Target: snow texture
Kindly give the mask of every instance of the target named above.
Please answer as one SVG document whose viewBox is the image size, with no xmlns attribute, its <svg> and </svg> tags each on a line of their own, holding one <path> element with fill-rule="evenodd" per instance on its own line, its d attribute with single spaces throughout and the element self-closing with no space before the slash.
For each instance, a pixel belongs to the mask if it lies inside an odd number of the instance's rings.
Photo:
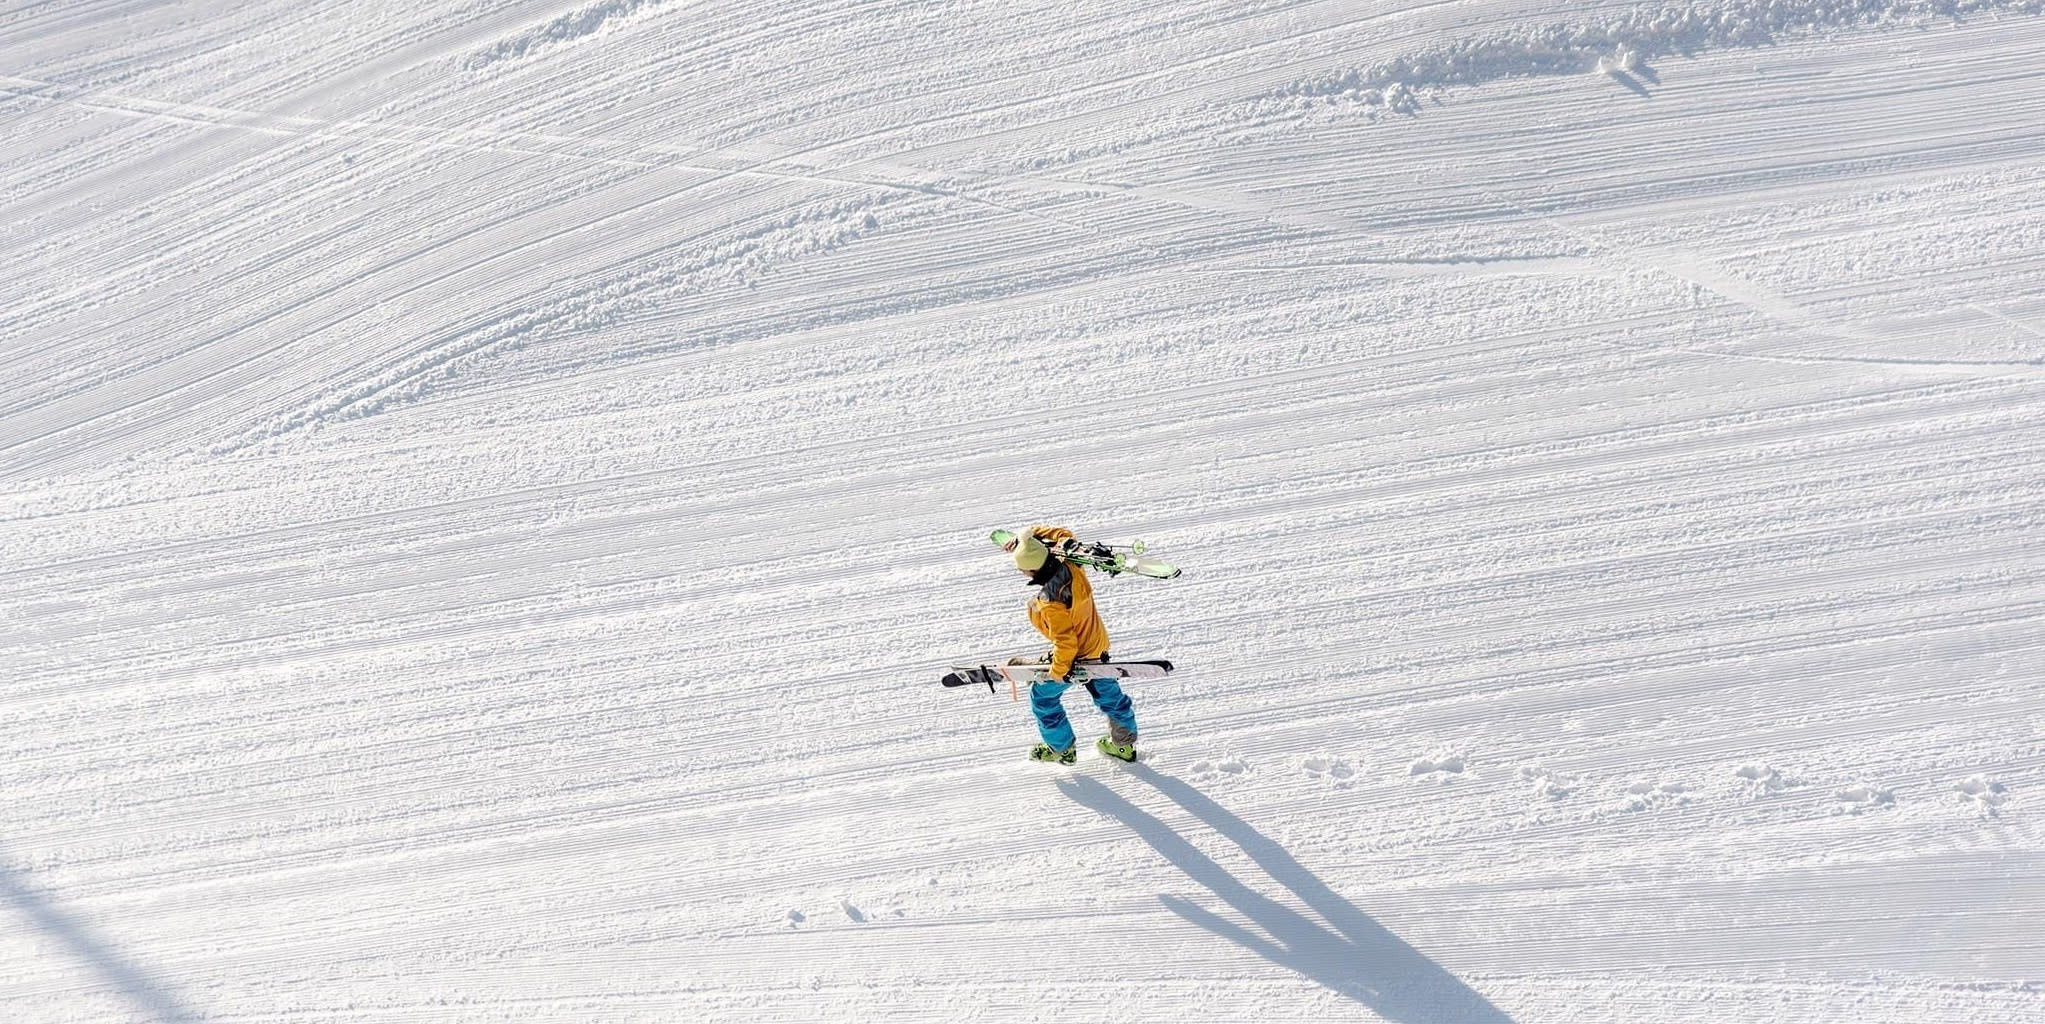
<svg viewBox="0 0 2045 1024">
<path fill-rule="evenodd" d="M 2016 1023 L 2045 1015 L 2045 182 L 2045 21 L 2038 0 L 1629 3 L 1235 0 L 141 2 L 60 0 L 0 12 L 0 1022 L 1005 1021 Z M 1127 765 L 1094 754 L 1101 716 L 1069 694 L 1083 755 L 1070 769 L 1026 762 L 1031 716 L 1006 693 L 936 685 L 947 664 L 1038 652 L 1018 580 L 987 531 L 1041 521 L 1149 546 L 1181 579 L 1095 578 L 1117 657 L 1170 657 L 1170 678 L 1132 683 L 1143 759 Z"/>
</svg>

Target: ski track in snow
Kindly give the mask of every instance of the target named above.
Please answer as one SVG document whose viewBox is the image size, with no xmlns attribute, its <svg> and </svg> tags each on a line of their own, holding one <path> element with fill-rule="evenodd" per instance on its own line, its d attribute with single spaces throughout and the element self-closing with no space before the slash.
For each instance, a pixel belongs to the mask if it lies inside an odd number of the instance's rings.
<svg viewBox="0 0 2045 1024">
<path fill-rule="evenodd" d="M 987 3 L 248 3 L 213 11 L 109 0 L 0 11 L 0 593 L 1 1019 L 27 1021 L 781 1020 L 2030 1021 L 2045 1016 L 2045 704 L 2045 76 L 2036 3 L 1744 2 L 1557 9 L 1527 2 Z M 1034 520 L 1152 544 L 1186 576 L 1099 584 L 1118 655 L 1169 655 L 1178 673 L 1136 686 L 1144 761 L 1050 770 L 1019 759 L 1034 730 L 1008 697 L 935 686 L 946 663 L 1031 649 L 1023 597 L 985 532 Z M 1070 700 L 1084 744 L 1100 719 Z"/>
</svg>

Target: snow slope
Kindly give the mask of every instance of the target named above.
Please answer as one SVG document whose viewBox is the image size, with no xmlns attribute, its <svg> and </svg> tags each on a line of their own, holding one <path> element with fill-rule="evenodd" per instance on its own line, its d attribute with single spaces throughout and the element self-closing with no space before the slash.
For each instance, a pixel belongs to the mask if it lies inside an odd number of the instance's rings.
<svg viewBox="0 0 2045 1024">
<path fill-rule="evenodd" d="M 12 1021 L 2038 1021 L 2045 1005 L 2045 76 L 2039 3 L 1758 0 L 1567 7 L 1516 0 L 501 2 L 6 0 L 0 22 L 0 1018 Z M 947 662 L 1034 649 L 1018 583 L 984 533 L 1031 521 L 1150 543 L 1186 576 L 1099 582 L 1117 653 L 1176 659 L 1171 680 L 1133 685 L 1146 761 L 1052 769 L 1019 760 L 1034 735 L 1024 706 L 934 684 Z M 1073 695 L 1085 743 L 1101 720 Z"/>
</svg>

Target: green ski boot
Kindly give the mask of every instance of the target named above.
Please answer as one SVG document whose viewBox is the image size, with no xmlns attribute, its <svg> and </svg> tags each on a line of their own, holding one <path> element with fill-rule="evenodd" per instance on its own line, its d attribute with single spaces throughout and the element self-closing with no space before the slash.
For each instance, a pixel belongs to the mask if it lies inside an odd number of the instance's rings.
<svg viewBox="0 0 2045 1024">
<path fill-rule="evenodd" d="M 1028 754 L 1032 760 L 1067 765 L 1073 765 L 1076 761 L 1076 748 L 1059 751 L 1052 748 L 1046 744 L 1040 743 L 1032 747 Z"/>
<path fill-rule="evenodd" d="M 1135 762 L 1137 758 L 1137 752 L 1133 743 L 1123 744 L 1114 743 L 1110 737 L 1103 736 L 1096 742 L 1097 749 L 1104 755 L 1126 762 Z"/>
</svg>

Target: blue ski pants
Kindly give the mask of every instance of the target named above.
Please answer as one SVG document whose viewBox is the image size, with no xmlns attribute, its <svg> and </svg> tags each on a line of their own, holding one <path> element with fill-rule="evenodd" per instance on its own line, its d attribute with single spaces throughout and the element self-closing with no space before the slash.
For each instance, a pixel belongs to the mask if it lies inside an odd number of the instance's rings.
<svg viewBox="0 0 2045 1024">
<path fill-rule="evenodd" d="M 1062 703 L 1062 695 L 1073 684 L 1064 682 L 1038 682 L 1031 686 L 1031 707 L 1044 743 L 1057 750 L 1073 749 L 1075 737 Z M 1137 734 L 1137 726 L 1131 701 L 1114 679 L 1100 679 L 1084 683 L 1096 706 L 1109 719 L 1112 740 L 1117 743 L 1134 744 Z"/>
</svg>

